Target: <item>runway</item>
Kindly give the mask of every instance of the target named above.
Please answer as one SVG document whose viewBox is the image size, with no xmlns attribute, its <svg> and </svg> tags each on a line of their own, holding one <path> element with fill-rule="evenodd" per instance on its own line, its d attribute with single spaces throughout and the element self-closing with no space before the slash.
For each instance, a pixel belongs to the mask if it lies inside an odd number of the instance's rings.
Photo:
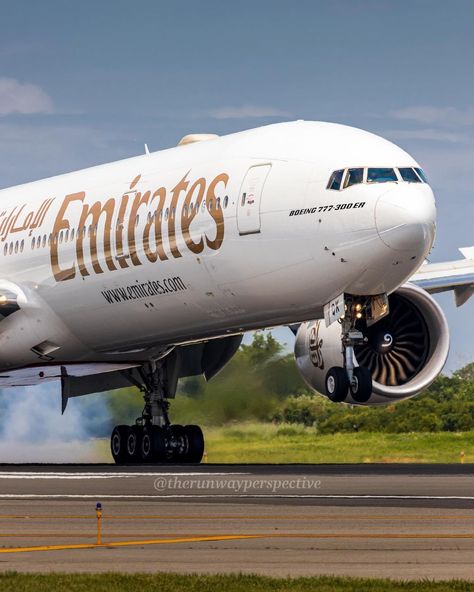
<svg viewBox="0 0 474 592">
<path fill-rule="evenodd" d="M 111 571 L 240 572 L 285 576 L 326 574 L 407 578 L 465 578 L 474 580 L 474 465 L 231 465 L 204 465 L 199 466 L 123 467 L 100 465 L 0 466 L 0 570 L 28 571 Z M 95 506 L 98 501 L 102 503 L 101 544 L 97 546 L 97 522 Z"/>
</svg>

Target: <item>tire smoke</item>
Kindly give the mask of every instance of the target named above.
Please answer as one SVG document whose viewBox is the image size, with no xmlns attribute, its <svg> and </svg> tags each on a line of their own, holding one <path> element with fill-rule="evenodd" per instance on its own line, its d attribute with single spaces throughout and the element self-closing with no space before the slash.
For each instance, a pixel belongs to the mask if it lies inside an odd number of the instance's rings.
<svg viewBox="0 0 474 592">
<path fill-rule="evenodd" d="M 0 463 L 45 463 L 112 462 L 108 447 L 108 441 L 103 438 L 108 437 L 110 418 L 110 414 L 101 395 L 73 399 L 69 401 L 65 414 L 61 417 L 60 402 L 60 386 L 58 382 L 50 382 L 39 386 L 21 387 L 0 391 Z"/>
</svg>

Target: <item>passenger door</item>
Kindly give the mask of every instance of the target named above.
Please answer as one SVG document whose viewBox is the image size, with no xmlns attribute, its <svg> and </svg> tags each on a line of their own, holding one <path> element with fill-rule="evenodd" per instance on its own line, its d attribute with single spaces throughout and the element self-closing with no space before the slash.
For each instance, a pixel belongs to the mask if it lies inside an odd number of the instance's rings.
<svg viewBox="0 0 474 592">
<path fill-rule="evenodd" d="M 259 233 L 261 229 L 260 211 L 261 201 L 264 185 L 271 167 L 270 163 L 251 167 L 247 172 L 241 187 L 237 208 L 237 224 L 240 235 Z"/>
</svg>

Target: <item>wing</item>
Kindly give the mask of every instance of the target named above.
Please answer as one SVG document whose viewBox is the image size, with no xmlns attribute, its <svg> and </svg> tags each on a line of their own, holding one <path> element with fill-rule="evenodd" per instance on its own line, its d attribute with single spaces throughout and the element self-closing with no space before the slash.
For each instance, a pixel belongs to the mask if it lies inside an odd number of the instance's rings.
<svg viewBox="0 0 474 592">
<path fill-rule="evenodd" d="M 415 284 L 432 294 L 452 290 L 454 294 L 456 306 L 462 306 L 474 293 L 474 246 L 459 249 L 463 255 L 464 259 L 441 263 L 426 263 L 410 278 L 410 282 Z"/>
</svg>

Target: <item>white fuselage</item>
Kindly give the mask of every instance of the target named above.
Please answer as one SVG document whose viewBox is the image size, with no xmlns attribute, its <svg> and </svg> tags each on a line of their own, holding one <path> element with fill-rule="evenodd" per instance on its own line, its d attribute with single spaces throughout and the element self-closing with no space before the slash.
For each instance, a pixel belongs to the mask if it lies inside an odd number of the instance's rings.
<svg viewBox="0 0 474 592">
<path fill-rule="evenodd" d="M 342 292 L 367 295 L 393 291 L 415 272 L 429 252 L 434 238 L 435 207 L 431 188 L 425 183 L 361 183 L 340 191 L 326 189 L 332 171 L 349 167 L 417 167 L 416 161 L 392 143 L 363 131 L 335 124 L 312 122 L 293 122 L 264 127 L 125 160 L 0 191 L 0 288 L 16 293 L 21 312 L 0 322 L 0 370 L 37 364 L 39 355 L 30 349 L 41 343 L 52 344 L 51 361 L 96 361 L 147 360 L 167 346 L 260 328 L 322 317 L 322 306 Z"/>
</svg>

